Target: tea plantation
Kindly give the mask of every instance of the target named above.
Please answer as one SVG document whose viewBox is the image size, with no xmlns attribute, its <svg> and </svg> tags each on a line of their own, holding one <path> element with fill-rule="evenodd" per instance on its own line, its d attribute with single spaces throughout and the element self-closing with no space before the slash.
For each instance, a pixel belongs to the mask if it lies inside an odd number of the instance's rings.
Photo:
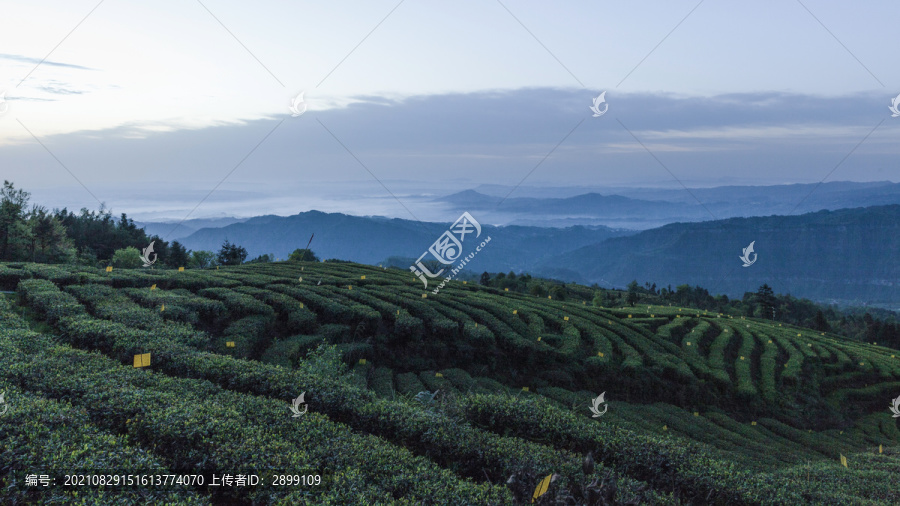
<svg viewBox="0 0 900 506">
<path fill-rule="evenodd" d="M 408 272 L 342 262 L 291 262 L 247 265 L 216 270 L 112 270 L 33 264 L 0 264 L 0 342 L 0 388 L 7 410 L 0 417 L 0 495 L 4 504 L 526 504 L 545 477 L 556 475 L 534 504 L 900 504 L 900 431 L 887 406 L 900 394 L 900 351 L 771 321 L 665 306 L 606 309 L 578 299 L 561 301 L 453 281 L 435 295 Z M 25 486 L 25 475 L 76 472 L 110 473 L 278 473 L 322 476 L 319 485 L 221 487 L 193 484 L 174 486 Z M 604 415 L 592 417 L 592 400 L 605 391 Z M 305 415 L 292 416 L 292 401 L 303 392 Z M 135 367 L 135 356 L 148 354 L 150 366 Z"/>
</svg>

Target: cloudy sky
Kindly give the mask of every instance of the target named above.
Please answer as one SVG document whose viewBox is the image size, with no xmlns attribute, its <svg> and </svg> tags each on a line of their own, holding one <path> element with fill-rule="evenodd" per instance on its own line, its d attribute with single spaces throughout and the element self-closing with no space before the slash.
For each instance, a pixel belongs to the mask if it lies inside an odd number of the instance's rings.
<svg viewBox="0 0 900 506">
<path fill-rule="evenodd" d="M 604 2 L 424 1 L 291 2 L 161 1 L 150 4 L 82 1 L 4 3 L 0 60 L 0 176 L 32 192 L 35 200 L 51 207 L 96 208 L 101 203 L 143 219 L 294 213 L 310 209 L 452 221 L 429 206 L 426 198 L 485 184 L 537 186 L 644 186 L 667 187 L 834 181 L 900 181 L 900 120 L 887 109 L 900 91 L 900 69 L 896 57 L 896 3 L 881 0 L 852 5 L 833 1 Z M 603 90 L 609 112 L 595 119 L 588 107 Z M 293 118 L 288 106 L 301 91 L 307 111 Z"/>
</svg>

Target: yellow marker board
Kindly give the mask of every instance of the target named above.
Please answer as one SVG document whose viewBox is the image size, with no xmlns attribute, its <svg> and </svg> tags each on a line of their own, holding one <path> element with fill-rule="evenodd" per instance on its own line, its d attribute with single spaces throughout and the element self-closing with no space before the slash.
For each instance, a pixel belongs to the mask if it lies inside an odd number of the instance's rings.
<svg viewBox="0 0 900 506">
<path fill-rule="evenodd" d="M 513 314 L 517 314 L 517 310 L 513 310 Z"/>
<path fill-rule="evenodd" d="M 541 341 L 541 336 L 540 336 L 536 339 L 539 341 Z"/>
<path fill-rule="evenodd" d="M 600 357 L 604 357 L 604 353 L 602 352 L 598 352 L 598 356 Z"/>
<path fill-rule="evenodd" d="M 751 424 L 751 425 L 756 426 L 757 424 L 757 422 L 756 421 L 752 421 Z"/>
<path fill-rule="evenodd" d="M 155 284 L 154 283 L 151 287 L 151 291 L 156 289 L 157 285 Z"/>
<path fill-rule="evenodd" d="M 185 268 L 183 267 L 179 267 L 178 270 L 178 272 L 184 272 Z"/>
<path fill-rule="evenodd" d="M 360 359 L 359 362 L 359 364 L 367 364 L 366 359 Z"/>
<path fill-rule="evenodd" d="M 106 272 L 112 272 L 113 268 L 112 266 L 107 266 L 106 268 Z"/>
<path fill-rule="evenodd" d="M 569 319 L 568 315 L 567 317 L 566 315 L 564 318 L 565 321 L 568 321 Z"/>
<path fill-rule="evenodd" d="M 543 495 L 548 491 L 550 483 L 552 479 L 552 474 L 542 479 L 538 484 L 534 492 L 533 497 L 531 502 L 534 503 L 536 499 Z"/>
<path fill-rule="evenodd" d="M 422 294 L 422 298 L 427 298 L 427 294 Z"/>
<path fill-rule="evenodd" d="M 363 274 L 360 279 L 363 280 L 367 279 L 366 278 L 365 274 L 364 276 Z"/>
<path fill-rule="evenodd" d="M 150 365 L 150 359 L 151 361 L 150 353 L 134 355 L 134 368 L 142 367 L 146 367 Z"/>
<path fill-rule="evenodd" d="M 443 375 L 443 374 L 438 372 L 436 374 L 435 372 L 435 377 L 441 377 L 442 379 Z"/>
<path fill-rule="evenodd" d="M 522 387 L 522 390 L 526 392 L 530 391 L 529 390 L 529 387 Z"/>
<path fill-rule="evenodd" d="M 235 347 L 235 345 L 234 341 L 230 341 L 226 342 L 226 347 L 231 347 L 231 348 Z"/>
</svg>

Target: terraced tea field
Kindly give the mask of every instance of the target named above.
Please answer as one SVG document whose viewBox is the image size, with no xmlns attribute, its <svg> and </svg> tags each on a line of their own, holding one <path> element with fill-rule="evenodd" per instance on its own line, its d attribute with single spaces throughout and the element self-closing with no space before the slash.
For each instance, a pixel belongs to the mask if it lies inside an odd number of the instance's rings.
<svg viewBox="0 0 900 506">
<path fill-rule="evenodd" d="M 543 476 L 560 475 L 537 504 L 563 504 L 564 495 L 586 493 L 585 483 L 598 478 L 602 497 L 631 504 L 899 504 L 900 430 L 887 405 L 900 394 L 900 352 L 870 343 L 851 342 L 839 336 L 766 321 L 667 306 L 606 309 L 582 300 L 553 300 L 453 281 L 435 295 L 408 272 L 349 263 L 259 263 L 210 271 L 112 270 L 33 264 L 0 264 L 0 289 L 13 292 L 0 299 L 0 390 L 9 409 L 1 418 L 3 502 L 238 504 L 512 504 L 527 501 Z M 320 486 L 26 488 L 24 475 L 73 470 L 146 470 L 167 474 L 198 469 L 219 473 L 283 472 L 323 476 Z M 592 418 L 591 401 L 604 391 L 606 414 Z M 291 401 L 303 392 L 308 412 L 292 417 Z M 347 371 L 339 371 L 321 343 L 333 344 Z M 135 367 L 135 355 L 150 355 L 149 367 Z M 438 392 L 431 403 L 417 394 Z M 597 466 L 582 466 L 589 452 Z"/>
</svg>

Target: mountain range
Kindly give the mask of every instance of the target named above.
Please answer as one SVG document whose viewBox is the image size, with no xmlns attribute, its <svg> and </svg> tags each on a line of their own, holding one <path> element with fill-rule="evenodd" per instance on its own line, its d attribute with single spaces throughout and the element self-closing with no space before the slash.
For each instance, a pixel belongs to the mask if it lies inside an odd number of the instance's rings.
<svg viewBox="0 0 900 506">
<path fill-rule="evenodd" d="M 842 182 L 764 186 L 724 186 L 711 188 L 667 189 L 641 188 L 579 188 L 515 189 L 515 197 L 505 198 L 513 190 L 498 186 L 487 186 L 461 192 L 435 199 L 454 210 L 476 212 L 491 222 L 540 226 L 603 225 L 615 228 L 648 229 L 676 222 L 691 222 L 754 216 L 798 214 L 818 211 L 881 205 L 900 204 L 900 184 L 885 181 L 868 183 Z"/>
<path fill-rule="evenodd" d="M 724 293 L 735 298 L 766 283 L 779 292 L 821 301 L 868 303 L 900 303 L 900 263 L 896 260 L 900 247 L 900 205 L 891 205 L 817 212 L 796 216 L 775 216 L 727 219 L 695 223 L 676 223 L 625 237 L 610 238 L 602 242 L 558 255 L 543 262 L 532 273 L 567 280 L 623 287 L 632 280 L 655 282 L 658 286 L 686 284 L 702 286 L 714 294 Z M 745 267 L 739 257 L 752 242 L 756 256 L 750 254 L 751 266 Z"/>
</svg>

